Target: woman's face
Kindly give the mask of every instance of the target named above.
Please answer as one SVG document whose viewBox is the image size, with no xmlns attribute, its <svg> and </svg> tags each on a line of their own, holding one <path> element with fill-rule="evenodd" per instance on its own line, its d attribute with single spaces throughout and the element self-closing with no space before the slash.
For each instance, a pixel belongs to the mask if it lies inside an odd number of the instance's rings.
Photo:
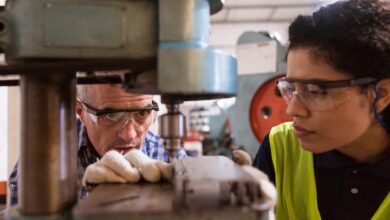
<svg viewBox="0 0 390 220">
<path fill-rule="evenodd" d="M 290 101 L 287 108 L 287 114 L 293 117 L 293 124 L 295 129 L 295 133 L 299 140 L 303 148 L 314 153 L 320 153 L 336 149 L 353 146 L 361 140 L 364 140 L 365 135 L 374 122 L 374 118 L 371 108 L 371 102 L 369 99 L 368 92 L 364 92 L 358 87 L 347 87 L 334 90 L 339 97 L 348 97 L 333 107 L 324 111 L 317 111 L 320 106 L 314 105 L 310 106 L 301 101 L 299 95 L 294 95 Z M 325 80 L 329 81 L 346 80 L 353 79 L 350 75 L 337 71 L 327 64 L 321 59 L 315 59 L 310 49 L 298 48 L 289 51 L 287 59 L 288 70 L 286 77 L 301 80 Z"/>
</svg>

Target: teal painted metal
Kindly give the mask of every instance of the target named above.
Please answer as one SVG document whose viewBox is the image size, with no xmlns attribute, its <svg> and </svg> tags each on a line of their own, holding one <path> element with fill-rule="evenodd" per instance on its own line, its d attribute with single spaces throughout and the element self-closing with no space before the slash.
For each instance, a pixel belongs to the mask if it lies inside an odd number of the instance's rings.
<svg viewBox="0 0 390 220">
<path fill-rule="evenodd" d="M 221 9 L 222 11 L 223 5 L 224 5 L 226 1 L 224 0 L 209 0 L 210 4 L 210 10 L 211 14 L 213 14 L 219 12 Z"/>
<path fill-rule="evenodd" d="M 253 156 L 255 155 L 260 144 L 252 131 L 250 124 L 249 117 L 250 104 L 256 92 L 266 81 L 282 72 L 286 72 L 286 63 L 284 62 L 284 58 L 286 51 L 286 47 L 282 45 L 279 41 L 271 36 L 267 33 L 250 31 L 242 34 L 239 39 L 237 44 L 239 45 L 265 42 L 270 41 L 275 41 L 277 46 L 276 61 L 276 71 L 274 72 L 245 75 L 239 75 L 238 80 L 238 90 L 235 105 L 229 110 L 233 131 L 232 135 L 237 145 L 242 146 Z"/>
<path fill-rule="evenodd" d="M 209 47 L 210 21 L 210 13 L 215 13 L 222 8 L 224 0 L 145 0 L 139 1 L 115 0 L 14 0 L 9 2 L 4 12 L 0 13 L 0 21 L 5 27 L 0 33 L 0 46 L 5 52 L 7 60 L 11 63 L 28 60 L 44 59 L 55 60 L 80 60 L 102 59 L 107 60 L 126 59 L 139 61 L 156 58 L 158 83 L 155 87 L 162 94 L 173 95 L 182 100 L 188 100 L 218 98 L 235 96 L 237 89 L 237 73 L 236 61 L 234 57 Z"/>
<path fill-rule="evenodd" d="M 103 0 L 14 0 L 8 2 L 6 9 L 0 15 L 0 19 L 7 28 L 0 33 L 0 46 L 5 50 L 7 59 L 15 60 L 44 58 L 51 59 L 116 59 L 120 58 L 137 59 L 155 57 L 158 40 L 157 1 L 151 0 L 136 1 L 118 0 L 107 1 Z"/>
<path fill-rule="evenodd" d="M 159 12 L 160 31 L 159 36 L 160 42 L 158 56 L 158 65 L 159 75 L 158 82 L 160 90 L 163 94 L 173 94 L 178 98 L 185 100 L 204 99 L 228 97 L 235 96 L 237 89 L 237 70 L 236 59 L 229 55 L 221 52 L 210 47 L 208 43 L 209 39 L 210 27 L 209 21 L 210 17 L 210 5 L 208 1 L 204 0 L 163 0 L 160 5 Z"/>
</svg>

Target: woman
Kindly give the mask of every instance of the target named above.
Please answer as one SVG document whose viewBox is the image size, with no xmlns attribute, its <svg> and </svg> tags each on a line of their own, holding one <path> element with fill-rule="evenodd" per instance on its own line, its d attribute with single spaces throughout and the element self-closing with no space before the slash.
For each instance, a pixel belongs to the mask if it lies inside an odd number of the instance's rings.
<svg viewBox="0 0 390 220">
<path fill-rule="evenodd" d="M 308 16 L 298 16 L 289 28 L 289 37 L 290 43 L 287 54 L 287 72 L 285 77 L 277 81 L 278 88 L 288 104 L 287 113 L 293 117 L 293 122 L 281 124 L 273 128 L 264 140 L 255 158 L 254 165 L 266 173 L 275 184 L 278 191 L 278 201 L 276 209 L 277 219 L 390 219 L 390 111 L 390 12 L 380 2 L 373 0 L 350 0 L 329 5 Z"/>
</svg>

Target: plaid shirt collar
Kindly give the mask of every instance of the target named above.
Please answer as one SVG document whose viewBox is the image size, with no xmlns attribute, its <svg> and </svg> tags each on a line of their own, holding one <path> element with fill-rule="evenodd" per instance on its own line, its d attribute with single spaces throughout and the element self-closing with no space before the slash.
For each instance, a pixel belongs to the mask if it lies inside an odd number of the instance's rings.
<svg viewBox="0 0 390 220">
<path fill-rule="evenodd" d="M 101 157 L 97 151 L 95 149 L 90 141 L 88 137 L 87 132 L 85 127 L 81 125 L 78 141 L 78 157 L 80 164 L 78 165 L 82 165 L 85 168 L 89 165 L 98 161 Z"/>
</svg>

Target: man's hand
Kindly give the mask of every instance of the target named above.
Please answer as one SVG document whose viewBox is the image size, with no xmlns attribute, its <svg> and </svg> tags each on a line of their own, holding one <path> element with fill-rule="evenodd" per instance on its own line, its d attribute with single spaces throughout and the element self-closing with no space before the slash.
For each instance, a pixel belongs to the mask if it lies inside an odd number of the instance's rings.
<svg viewBox="0 0 390 220">
<path fill-rule="evenodd" d="M 128 161 L 135 167 L 136 167 L 141 174 L 143 178 L 149 182 L 159 182 L 162 177 L 169 180 L 173 177 L 173 164 L 169 164 L 162 161 L 157 160 L 153 159 L 150 158 L 138 150 L 132 150 L 125 155 L 125 156 Z"/>
<path fill-rule="evenodd" d="M 252 163 L 252 159 L 251 157 L 246 151 L 242 150 L 238 149 L 240 150 L 234 150 L 232 154 L 232 158 L 234 162 L 240 165 L 246 165 L 250 166 Z"/>
<path fill-rule="evenodd" d="M 241 165 L 243 169 L 259 183 L 260 190 L 264 200 L 268 206 L 263 207 L 259 207 L 259 209 L 262 209 L 266 210 L 271 209 L 269 219 L 274 219 L 273 212 L 274 211 L 272 211 L 276 204 L 277 198 L 277 194 L 275 186 L 270 182 L 267 175 L 258 169 L 252 166 L 251 167 L 252 161 L 250 155 L 246 152 L 242 150 L 237 150 L 233 151 L 233 159 L 237 164 Z"/>
<path fill-rule="evenodd" d="M 83 177 L 82 182 L 83 187 L 86 187 L 88 183 L 89 184 L 97 184 L 105 182 L 124 183 L 126 182 L 126 179 L 116 174 L 115 172 L 104 166 L 98 162 L 95 163 L 88 166 Z"/>
<path fill-rule="evenodd" d="M 84 188 L 88 183 L 97 184 L 105 182 L 120 183 L 125 183 L 127 182 L 134 183 L 139 181 L 141 177 L 139 171 L 130 164 L 125 158 L 125 157 L 116 151 L 109 151 L 97 162 L 88 166 L 85 172 L 82 182 Z"/>
<path fill-rule="evenodd" d="M 161 178 L 161 172 L 159 168 L 156 163 L 157 163 L 157 160 L 152 159 L 140 151 L 138 150 L 132 150 L 125 155 L 125 156 L 128 161 L 135 167 L 136 167 L 141 174 L 144 179 L 150 182 L 158 182 Z"/>
<path fill-rule="evenodd" d="M 97 162 L 88 166 L 84 175 L 82 183 L 85 188 L 89 184 L 97 184 L 106 182 L 115 183 L 136 183 L 142 178 L 149 182 L 157 182 L 164 178 L 170 180 L 173 178 L 173 165 L 157 160 L 152 159 L 147 156 L 138 150 L 132 150 L 124 156 L 116 151 L 113 150 L 108 152 Z"/>
</svg>

